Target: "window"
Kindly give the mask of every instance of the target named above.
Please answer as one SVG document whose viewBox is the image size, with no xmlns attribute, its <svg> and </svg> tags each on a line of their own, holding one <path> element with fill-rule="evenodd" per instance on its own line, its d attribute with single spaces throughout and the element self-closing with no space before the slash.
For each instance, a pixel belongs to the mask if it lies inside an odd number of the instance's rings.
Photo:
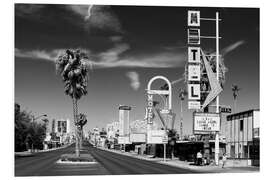
<svg viewBox="0 0 270 180">
<path fill-rule="evenodd" d="M 243 119 L 241 120 L 240 121 L 240 131 L 243 131 L 244 123 Z"/>
</svg>

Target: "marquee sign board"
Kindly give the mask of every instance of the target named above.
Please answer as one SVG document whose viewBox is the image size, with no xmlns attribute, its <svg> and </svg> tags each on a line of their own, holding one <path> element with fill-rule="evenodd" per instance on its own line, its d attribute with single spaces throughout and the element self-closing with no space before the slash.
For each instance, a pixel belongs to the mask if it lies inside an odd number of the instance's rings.
<svg viewBox="0 0 270 180">
<path fill-rule="evenodd" d="M 193 117 L 194 122 L 193 127 L 194 134 L 204 134 L 214 132 L 219 132 L 220 130 L 220 122 L 221 118 L 219 113 L 202 113 L 194 112 Z"/>
</svg>

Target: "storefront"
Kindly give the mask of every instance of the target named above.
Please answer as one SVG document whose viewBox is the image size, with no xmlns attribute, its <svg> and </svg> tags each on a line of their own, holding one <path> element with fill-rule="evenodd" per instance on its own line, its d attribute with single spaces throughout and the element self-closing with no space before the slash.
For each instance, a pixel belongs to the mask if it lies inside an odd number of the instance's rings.
<svg viewBox="0 0 270 180">
<path fill-rule="evenodd" d="M 230 158 L 234 159 L 251 160 L 251 164 L 249 165 L 259 165 L 259 141 L 260 143 L 259 131 L 260 111 L 258 110 L 250 110 L 246 111 L 233 114 L 227 116 L 226 131 L 226 135 L 227 143 L 226 148 L 229 159 Z"/>
</svg>

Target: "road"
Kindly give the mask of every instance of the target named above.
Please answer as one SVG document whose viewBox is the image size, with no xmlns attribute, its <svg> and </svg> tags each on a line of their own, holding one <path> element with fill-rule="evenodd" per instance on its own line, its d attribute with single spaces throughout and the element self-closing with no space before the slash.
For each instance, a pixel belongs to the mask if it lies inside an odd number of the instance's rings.
<svg viewBox="0 0 270 180">
<path fill-rule="evenodd" d="M 90 153 L 94 157 L 97 162 L 96 164 L 80 165 L 70 165 L 56 164 L 56 162 L 62 154 L 70 153 L 74 153 L 74 144 L 69 147 L 53 151 L 47 152 L 38 153 L 31 157 L 23 157 L 15 158 L 15 176 L 48 176 L 71 175 L 117 175 L 140 174 L 175 174 L 192 173 L 196 173 L 193 171 L 164 165 L 153 162 L 148 161 L 122 155 L 95 148 L 88 144 L 84 148 L 81 153 Z"/>
</svg>

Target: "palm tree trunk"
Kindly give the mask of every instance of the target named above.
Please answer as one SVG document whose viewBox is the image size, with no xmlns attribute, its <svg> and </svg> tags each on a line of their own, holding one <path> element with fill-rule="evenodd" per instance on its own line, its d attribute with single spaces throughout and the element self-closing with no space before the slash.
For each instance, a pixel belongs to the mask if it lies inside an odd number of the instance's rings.
<svg viewBox="0 0 270 180">
<path fill-rule="evenodd" d="M 234 113 L 238 112 L 237 111 L 236 107 L 237 105 L 237 98 L 234 98 Z"/>
<path fill-rule="evenodd" d="M 75 125 L 75 136 L 76 138 L 75 153 L 78 158 L 80 155 L 79 138 L 80 140 L 79 134 L 79 130 L 77 125 Z M 74 124 L 78 123 L 77 122 L 77 115 L 78 109 L 77 104 L 77 100 L 73 95 L 73 110 L 74 120 Z"/>
<path fill-rule="evenodd" d="M 182 105 L 182 98 L 180 101 L 180 140 L 183 140 L 183 111 L 182 108 L 183 110 Z"/>
</svg>

